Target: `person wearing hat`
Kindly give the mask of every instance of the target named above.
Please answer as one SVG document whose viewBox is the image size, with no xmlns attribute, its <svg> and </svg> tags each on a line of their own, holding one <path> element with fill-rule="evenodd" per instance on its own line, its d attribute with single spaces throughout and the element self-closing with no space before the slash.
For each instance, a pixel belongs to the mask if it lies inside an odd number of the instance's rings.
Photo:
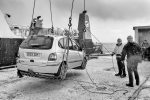
<svg viewBox="0 0 150 100">
<path fill-rule="evenodd" d="M 123 47 L 122 41 L 120 38 L 117 39 L 117 43 L 112 54 L 112 57 L 115 53 L 118 67 L 118 71 L 120 71 L 116 74 L 114 75 L 116 76 L 120 76 L 122 78 L 126 77 L 125 66 L 123 61 L 121 61 L 121 55 L 124 45 Z"/>
<path fill-rule="evenodd" d="M 124 61 L 127 54 L 127 67 L 129 79 L 129 83 L 127 84 L 126 85 L 126 86 L 131 87 L 133 87 L 134 86 L 133 81 L 133 74 L 134 72 L 136 83 L 137 86 L 138 84 L 139 86 L 140 82 L 139 76 L 137 68 L 138 67 L 138 63 L 142 61 L 141 50 L 141 48 L 137 43 L 133 42 L 133 38 L 132 36 L 128 36 L 127 39 L 128 42 L 127 43 L 124 47 L 122 53 L 121 60 Z"/>
<path fill-rule="evenodd" d="M 147 49 L 149 46 L 149 44 L 147 40 L 144 40 L 141 46 L 142 50 L 142 55 L 143 61 L 146 57 L 147 59 L 147 55 L 148 51 Z"/>
</svg>

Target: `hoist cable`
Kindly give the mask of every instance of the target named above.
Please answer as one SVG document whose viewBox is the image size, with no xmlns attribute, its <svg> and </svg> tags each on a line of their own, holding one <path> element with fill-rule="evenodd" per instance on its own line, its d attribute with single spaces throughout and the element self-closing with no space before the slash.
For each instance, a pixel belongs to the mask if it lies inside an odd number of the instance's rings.
<svg viewBox="0 0 150 100">
<path fill-rule="evenodd" d="M 74 6 L 74 0 L 72 2 L 71 12 L 71 16 L 70 16 L 72 19 L 72 15 Z"/>
<path fill-rule="evenodd" d="M 53 19 L 52 7 L 51 0 L 49 0 L 50 8 L 51 19 L 52 27 L 51 26 L 52 30 L 51 28 L 52 34 L 54 32 Z"/>
<path fill-rule="evenodd" d="M 84 1 L 84 12 L 85 10 L 85 0 Z"/>
<path fill-rule="evenodd" d="M 69 18 L 69 25 L 68 23 L 69 29 L 69 33 L 67 34 L 68 42 L 67 55 L 67 59 L 68 61 L 69 48 L 69 41 L 70 37 L 69 34 L 71 33 L 72 23 L 72 17 L 73 13 L 72 15 L 74 6 L 74 0 L 72 0 L 71 10 L 71 14 Z"/>
<path fill-rule="evenodd" d="M 66 41 L 65 41 L 67 45 L 66 45 L 64 50 L 63 59 L 62 57 L 63 62 L 66 61 L 66 65 L 68 64 L 68 60 L 69 50 L 69 46 L 70 36 L 69 36 L 72 25 L 71 20 L 72 22 L 72 16 L 73 10 L 74 0 L 72 2 L 71 10 L 71 14 L 69 18 L 69 22 L 68 27 L 69 25 L 69 30 L 70 31 L 66 30 L 67 37 Z M 66 70 L 68 69 L 68 66 L 66 66 Z M 66 58 L 66 59 L 65 60 L 65 58 Z"/>
<path fill-rule="evenodd" d="M 33 8 L 32 15 L 32 20 L 33 20 L 34 15 L 35 7 L 36 0 L 34 0 Z M 32 21 L 31 21 L 31 22 L 32 22 Z"/>
<path fill-rule="evenodd" d="M 74 5 L 74 0 L 72 0 L 71 13 L 70 17 L 69 18 L 69 25 L 68 23 L 69 29 L 69 33 L 70 31 L 71 26 L 72 28 L 72 16 Z"/>
<path fill-rule="evenodd" d="M 34 0 L 33 6 L 32 17 L 29 29 L 29 35 L 31 35 L 32 26 L 33 22 L 34 13 L 35 9 L 36 0 Z"/>
</svg>

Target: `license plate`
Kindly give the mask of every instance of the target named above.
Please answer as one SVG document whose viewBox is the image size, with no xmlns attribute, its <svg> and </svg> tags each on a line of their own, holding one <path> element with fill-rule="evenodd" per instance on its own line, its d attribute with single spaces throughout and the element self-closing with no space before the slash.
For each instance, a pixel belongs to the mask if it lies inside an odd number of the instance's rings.
<svg viewBox="0 0 150 100">
<path fill-rule="evenodd" d="M 40 53 L 31 52 L 27 52 L 27 56 L 32 57 L 40 57 Z"/>
</svg>

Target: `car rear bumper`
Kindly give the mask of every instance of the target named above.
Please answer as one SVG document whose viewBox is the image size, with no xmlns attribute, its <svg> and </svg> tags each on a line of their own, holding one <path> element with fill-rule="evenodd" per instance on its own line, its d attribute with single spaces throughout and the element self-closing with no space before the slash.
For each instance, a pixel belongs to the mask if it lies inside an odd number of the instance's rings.
<svg viewBox="0 0 150 100">
<path fill-rule="evenodd" d="M 51 79 L 58 79 L 58 77 L 53 74 L 44 74 L 36 72 L 26 71 L 18 70 L 20 74 L 24 76 L 24 75 L 27 76 L 40 78 Z"/>
<path fill-rule="evenodd" d="M 61 63 L 54 63 L 42 65 L 41 66 L 39 65 L 33 65 L 25 64 L 17 63 L 17 69 L 20 70 L 27 72 L 29 71 L 27 70 L 32 70 L 34 72 L 41 73 L 45 73 L 54 74 L 58 72 L 59 67 Z"/>
</svg>

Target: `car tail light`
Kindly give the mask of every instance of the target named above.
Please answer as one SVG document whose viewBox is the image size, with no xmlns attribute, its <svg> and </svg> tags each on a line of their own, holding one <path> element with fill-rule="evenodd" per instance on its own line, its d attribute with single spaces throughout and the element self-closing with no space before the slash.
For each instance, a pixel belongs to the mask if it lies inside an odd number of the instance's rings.
<svg viewBox="0 0 150 100">
<path fill-rule="evenodd" d="M 55 53 L 51 53 L 48 58 L 48 61 L 55 61 L 57 58 L 57 54 Z"/>
</svg>

